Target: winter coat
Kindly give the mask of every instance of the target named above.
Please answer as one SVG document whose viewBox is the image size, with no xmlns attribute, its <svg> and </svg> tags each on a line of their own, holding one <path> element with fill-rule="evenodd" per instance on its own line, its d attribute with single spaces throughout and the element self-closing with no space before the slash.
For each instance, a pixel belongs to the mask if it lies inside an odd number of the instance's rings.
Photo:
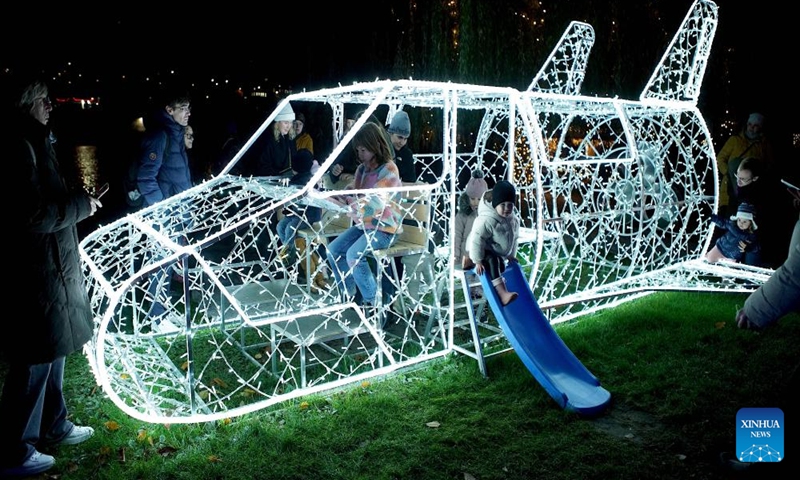
<svg viewBox="0 0 800 480">
<path fill-rule="evenodd" d="M 720 175 L 722 180 L 719 193 L 720 198 L 719 202 L 721 206 L 730 205 L 734 201 L 730 198 L 735 190 L 735 182 L 732 178 L 737 172 L 730 167 L 737 168 L 741 160 L 745 158 L 757 158 L 767 169 L 771 169 L 774 160 L 771 144 L 763 136 L 755 140 L 748 139 L 744 129 L 737 134 L 730 137 L 719 152 L 716 159 Z"/>
<path fill-rule="evenodd" d="M 7 163 L 8 177 L 16 187 L 6 190 L 6 205 L 14 205 L 5 212 L 9 219 L 7 241 L 8 251 L 23 264 L 14 270 L 14 278 L 5 285 L 6 305 L 17 305 L 17 311 L 5 324 L 2 343 L 8 358 L 30 364 L 48 363 L 78 350 L 92 337 L 93 321 L 79 254 L 79 240 L 76 224 L 91 215 L 90 197 L 82 189 L 70 190 L 63 179 L 49 133 L 49 128 L 26 114 L 20 116 L 15 125 Z"/>
<path fill-rule="evenodd" d="M 461 265 L 461 261 L 464 256 L 468 255 L 467 242 L 468 237 L 472 229 L 474 222 L 478 215 L 476 211 L 471 208 L 469 195 L 462 193 L 459 198 L 457 214 L 455 218 L 454 251 L 456 265 Z"/>
<path fill-rule="evenodd" d="M 413 153 L 409 147 L 405 145 L 399 150 L 395 150 L 390 141 L 391 147 L 395 157 L 394 160 L 396 165 L 397 165 L 401 181 L 412 183 L 418 181 L 414 160 Z"/>
<path fill-rule="evenodd" d="M 271 129 L 263 133 L 248 152 L 250 156 L 247 161 L 249 166 L 247 168 L 251 176 L 278 176 L 290 173 L 291 167 L 291 159 L 297 151 L 295 145 L 294 140 L 290 139 L 288 135 L 279 135 L 276 141 Z"/>
<path fill-rule="evenodd" d="M 516 257 L 517 241 L 519 236 L 520 220 L 515 211 L 510 217 L 503 217 L 498 214 L 491 204 L 482 200 L 478 209 L 478 216 L 475 221 L 468 239 L 468 247 L 470 259 L 477 263 L 484 260 L 486 250 L 490 250 L 496 255 L 503 258 Z"/>
<path fill-rule="evenodd" d="M 745 251 L 755 253 L 759 251 L 758 237 L 755 232 L 745 231 L 741 230 L 738 226 L 736 220 L 731 220 L 715 214 L 710 218 L 714 224 L 727 231 L 716 241 L 716 246 L 724 256 L 733 260 L 740 261 L 744 258 L 745 253 L 739 250 L 739 242 L 743 241 L 748 244 Z"/>
<path fill-rule="evenodd" d="M 744 312 L 748 319 L 760 327 L 765 327 L 775 323 L 783 316 L 793 311 L 800 312 L 800 219 L 795 224 L 788 257 L 783 264 L 771 275 L 769 279 L 749 296 L 744 305 Z"/>
<path fill-rule="evenodd" d="M 162 109 L 155 117 L 155 124 L 152 128 L 148 128 L 142 143 L 137 180 L 139 192 L 144 198 L 144 207 L 149 206 L 186 190 L 192 187 L 192 181 L 188 155 L 185 148 L 184 135 L 184 127 L 176 122 L 166 111 Z"/>
</svg>

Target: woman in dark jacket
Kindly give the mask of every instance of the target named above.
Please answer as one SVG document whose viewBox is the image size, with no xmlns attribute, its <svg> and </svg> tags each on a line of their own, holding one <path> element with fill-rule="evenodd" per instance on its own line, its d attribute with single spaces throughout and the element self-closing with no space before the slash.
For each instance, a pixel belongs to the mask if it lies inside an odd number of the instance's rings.
<svg viewBox="0 0 800 480">
<path fill-rule="evenodd" d="M 52 109 L 46 85 L 39 80 L 31 80 L 13 91 L 12 117 L 7 132 L 12 137 L 6 141 L 8 160 L 4 163 L 16 188 L 6 190 L 7 220 L 9 224 L 8 251 L 26 265 L 16 270 L 14 280 L 5 287 L 8 303 L 18 305 L 21 314 L 5 323 L 2 345 L 9 366 L 0 403 L 0 476 L 34 475 L 53 467 L 54 457 L 36 451 L 39 445 L 72 445 L 88 439 L 93 433 L 93 428 L 77 426 L 68 420 L 62 389 L 65 357 L 81 348 L 92 336 L 93 322 L 79 255 L 79 242 L 76 224 L 94 214 L 101 203 L 81 189 L 69 190 L 60 172 L 47 123 Z"/>
</svg>

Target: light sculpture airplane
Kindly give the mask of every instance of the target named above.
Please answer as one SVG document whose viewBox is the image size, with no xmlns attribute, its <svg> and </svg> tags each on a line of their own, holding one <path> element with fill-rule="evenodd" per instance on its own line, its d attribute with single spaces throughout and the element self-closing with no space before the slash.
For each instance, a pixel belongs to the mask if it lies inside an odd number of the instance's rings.
<svg viewBox="0 0 800 480">
<path fill-rule="evenodd" d="M 98 382 L 117 407 L 143 421 L 172 423 L 206 421 L 246 414 L 287 400 L 370 379 L 458 351 L 456 283 L 451 240 L 457 199 L 474 167 L 483 168 L 490 185 L 508 177 L 519 189 L 518 208 L 526 229 L 519 260 L 534 296 L 552 324 L 663 289 L 748 292 L 767 279 L 772 271 L 737 265 L 710 265 L 702 259 L 711 239 L 710 214 L 717 208 L 718 179 L 711 137 L 696 103 L 717 23 L 717 6 L 709 0 L 696 0 L 638 100 L 584 96 L 579 92 L 595 34 L 589 25 L 573 21 L 527 90 L 417 80 L 377 81 L 293 94 L 282 101 L 220 175 L 177 196 L 98 229 L 83 239 L 81 250 L 96 323 L 95 337 L 85 351 Z M 375 312 L 342 298 L 335 287 L 317 292 L 280 257 L 275 225 L 284 208 L 302 214 L 307 205 L 332 207 L 327 197 L 340 193 L 315 188 L 370 114 L 388 120 L 400 108 L 416 119 L 414 135 L 425 135 L 430 151 L 416 155 L 421 183 L 397 188 L 409 232 L 416 231 L 419 246 L 410 245 L 403 274 L 395 276 L 385 252 L 373 252 L 382 273 L 397 284 L 391 305 L 379 309 L 387 321 L 382 327 Z M 245 153 L 288 101 L 296 108 L 325 108 L 337 138 L 342 134 L 345 107 L 365 110 L 352 130 L 340 140 L 307 186 L 294 189 L 273 178 L 251 178 L 231 174 Z M 154 294 L 180 319 L 180 333 L 154 335 L 147 312 Z M 308 235 L 308 243 L 319 245 L 344 216 L 332 209 Z M 184 279 L 180 293 L 151 284 L 168 278 L 177 265 Z"/>
</svg>

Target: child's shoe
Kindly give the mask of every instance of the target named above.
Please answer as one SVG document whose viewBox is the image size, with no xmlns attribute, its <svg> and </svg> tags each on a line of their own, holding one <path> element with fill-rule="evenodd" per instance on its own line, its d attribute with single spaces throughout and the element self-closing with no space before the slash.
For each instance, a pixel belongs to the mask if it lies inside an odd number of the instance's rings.
<svg viewBox="0 0 800 480">
<path fill-rule="evenodd" d="M 506 286 L 505 281 L 503 277 L 498 277 L 491 282 L 497 292 L 501 303 L 504 307 L 514 300 L 519 296 L 516 292 L 508 292 Z"/>
</svg>

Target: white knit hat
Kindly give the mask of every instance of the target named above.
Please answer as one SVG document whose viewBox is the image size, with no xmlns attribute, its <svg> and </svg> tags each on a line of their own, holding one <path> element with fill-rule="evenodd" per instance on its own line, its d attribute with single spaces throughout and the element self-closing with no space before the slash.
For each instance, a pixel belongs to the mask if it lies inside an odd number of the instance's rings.
<svg viewBox="0 0 800 480">
<path fill-rule="evenodd" d="M 295 121 L 295 114 L 292 108 L 290 103 L 287 103 L 286 105 L 275 118 L 275 122 L 284 121 Z"/>
</svg>

